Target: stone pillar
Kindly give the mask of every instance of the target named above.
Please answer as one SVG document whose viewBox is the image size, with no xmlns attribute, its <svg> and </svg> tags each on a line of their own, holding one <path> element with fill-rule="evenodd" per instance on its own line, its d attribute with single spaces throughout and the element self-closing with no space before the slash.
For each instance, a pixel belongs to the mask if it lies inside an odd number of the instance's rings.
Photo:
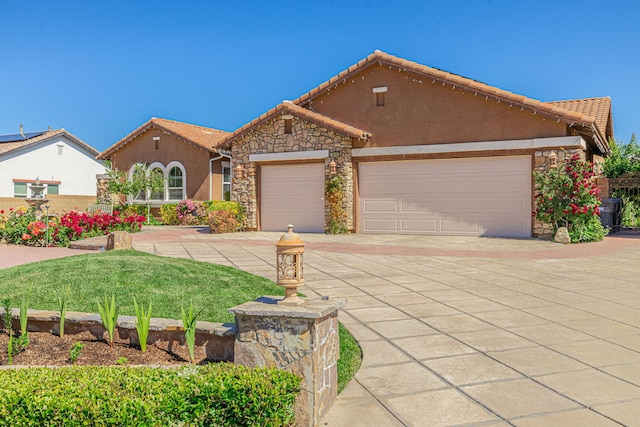
<svg viewBox="0 0 640 427">
<path fill-rule="evenodd" d="M 600 196 L 602 198 L 607 198 L 611 197 L 610 185 L 609 184 L 609 179 L 607 178 L 601 177 L 603 178 L 596 178 L 596 184 L 600 187 L 601 191 Z"/>
<path fill-rule="evenodd" d="M 111 250 L 130 249 L 132 248 L 132 237 L 129 232 L 120 230 L 121 231 L 115 231 L 111 233 L 107 236 L 107 242 L 106 249 L 107 251 Z"/>
<path fill-rule="evenodd" d="M 96 174 L 97 184 L 97 204 L 112 204 L 113 202 L 112 197 L 108 189 L 108 184 L 111 178 L 108 174 Z"/>
<path fill-rule="evenodd" d="M 306 299 L 302 305 L 278 305 L 279 297 L 263 297 L 255 301 L 246 303 L 229 309 L 236 317 L 237 334 L 234 349 L 234 362 L 251 367 L 274 367 L 295 373 L 302 378 L 301 391 L 297 399 L 295 408 L 297 425 L 306 427 L 315 426 L 323 415 L 329 410 L 337 395 L 337 361 L 339 357 L 338 310 L 347 303 L 344 299 Z"/>
</svg>

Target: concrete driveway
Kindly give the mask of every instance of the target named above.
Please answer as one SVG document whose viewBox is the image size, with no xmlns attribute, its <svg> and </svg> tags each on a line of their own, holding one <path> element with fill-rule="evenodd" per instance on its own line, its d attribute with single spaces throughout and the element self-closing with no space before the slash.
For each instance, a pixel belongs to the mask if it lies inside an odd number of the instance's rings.
<svg viewBox="0 0 640 427">
<path fill-rule="evenodd" d="M 348 298 L 348 304 L 339 318 L 360 342 L 364 352 L 363 366 L 322 422 L 329 426 L 428 426 L 451 425 L 490 426 L 640 426 L 640 239 L 611 237 L 600 243 L 566 246 L 535 240 L 445 237 L 353 235 L 343 236 L 302 235 L 308 246 L 305 254 L 306 294 Z M 275 243 L 282 233 L 250 233 L 215 235 L 185 229 L 157 231 L 135 235 L 135 248 L 165 256 L 183 257 L 229 265 L 273 279 L 275 275 Z"/>
<path fill-rule="evenodd" d="M 601 243 L 565 246 L 536 240 L 442 237 L 358 235 L 338 236 L 302 235 L 307 244 L 305 258 L 306 294 L 348 298 L 348 304 L 339 318 L 359 341 L 365 354 L 362 367 L 322 422 L 328 426 L 428 426 L 451 425 L 484 426 L 640 426 L 640 239 L 612 237 Z M 249 233 L 211 235 L 198 228 L 152 229 L 134 236 L 134 248 L 160 255 L 187 258 L 233 266 L 268 278 L 275 279 L 275 243 L 282 233 Z M 11 257 L 11 249 L 1 248 L 0 266 Z"/>
</svg>

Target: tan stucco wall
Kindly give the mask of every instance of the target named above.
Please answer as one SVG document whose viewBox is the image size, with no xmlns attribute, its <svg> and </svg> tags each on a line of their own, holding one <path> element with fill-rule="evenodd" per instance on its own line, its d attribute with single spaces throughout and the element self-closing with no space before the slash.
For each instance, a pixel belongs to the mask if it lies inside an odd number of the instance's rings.
<svg viewBox="0 0 640 427">
<path fill-rule="evenodd" d="M 78 211 L 86 211 L 89 206 L 96 203 L 96 197 L 92 196 L 80 196 L 58 195 L 48 195 L 47 198 L 50 201 L 45 205 L 49 205 L 49 213 L 56 214 L 60 214 L 64 212 L 73 210 Z M 28 205 L 22 198 L 0 198 L 0 210 L 5 210 L 6 214 L 10 208 L 15 208 Z M 45 211 L 44 206 L 42 211 Z"/>
<path fill-rule="evenodd" d="M 136 163 L 150 163 L 159 162 L 166 166 L 173 161 L 178 161 L 185 167 L 187 179 L 187 198 L 197 200 L 222 199 L 221 165 L 219 160 L 215 161 L 212 168 L 214 176 L 212 190 L 212 197 L 209 197 L 209 160 L 211 156 L 209 152 L 203 149 L 197 148 L 161 130 L 152 128 L 138 136 L 113 154 L 111 158 L 112 166 L 122 171 L 127 171 Z M 158 149 L 154 140 L 154 136 L 159 136 Z"/>
<path fill-rule="evenodd" d="M 422 145 L 446 143 L 509 140 L 563 136 L 567 135 L 566 125 L 505 104 L 468 92 L 442 85 L 409 73 L 376 64 L 366 69 L 313 100 L 312 110 L 373 133 L 373 137 L 367 142 L 355 142 L 353 148 L 389 146 Z M 376 107 L 376 96 L 372 91 L 374 87 L 387 86 L 385 106 Z"/>
</svg>

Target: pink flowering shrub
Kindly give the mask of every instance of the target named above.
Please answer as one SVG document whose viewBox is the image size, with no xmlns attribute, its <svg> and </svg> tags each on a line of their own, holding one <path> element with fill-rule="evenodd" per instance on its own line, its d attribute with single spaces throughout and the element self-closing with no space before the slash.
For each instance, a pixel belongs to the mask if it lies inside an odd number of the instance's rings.
<svg viewBox="0 0 640 427">
<path fill-rule="evenodd" d="M 146 218 L 137 214 L 127 214 L 121 215 L 119 211 L 115 211 L 111 214 L 100 212 L 91 213 L 72 211 L 64 213 L 60 218 L 52 218 L 47 223 L 36 219 L 35 209 L 27 208 L 19 208 L 11 211 L 4 224 L 3 235 L 7 243 L 34 246 L 68 246 L 69 242 L 99 235 L 105 235 L 117 230 L 122 230 L 130 232 L 135 232 L 139 231 Z"/>
<path fill-rule="evenodd" d="M 183 225 L 202 225 L 207 223 L 207 215 L 206 210 L 202 202 L 194 201 L 187 199 L 179 202 L 176 207 L 176 213 L 178 224 Z"/>
<path fill-rule="evenodd" d="M 601 199 L 599 197 L 600 189 L 595 183 L 593 179 L 595 175 L 592 163 L 581 160 L 579 155 L 575 154 L 566 162 L 544 172 L 534 172 L 536 189 L 534 217 L 538 220 L 552 225 L 554 232 L 560 227 L 567 227 L 572 242 L 601 241 L 608 231 L 602 226 L 599 219 Z"/>
</svg>

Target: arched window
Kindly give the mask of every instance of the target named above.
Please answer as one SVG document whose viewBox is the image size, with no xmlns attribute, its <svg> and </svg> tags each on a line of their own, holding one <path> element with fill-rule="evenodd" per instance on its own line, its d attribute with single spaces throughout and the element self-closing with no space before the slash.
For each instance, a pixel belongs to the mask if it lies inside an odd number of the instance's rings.
<svg viewBox="0 0 640 427">
<path fill-rule="evenodd" d="M 162 188 L 155 191 L 150 191 L 150 200 L 157 201 L 161 201 L 165 200 L 165 187 L 164 184 Z M 153 167 L 155 168 L 150 169 L 149 173 L 150 177 L 157 176 L 162 177 L 158 179 L 164 180 L 164 172 L 162 168 L 158 167 Z"/>
<path fill-rule="evenodd" d="M 177 166 L 174 166 L 169 169 L 168 176 L 168 192 L 169 200 L 183 200 L 185 192 L 185 184 L 184 173 L 181 167 Z"/>
<path fill-rule="evenodd" d="M 133 165 L 130 169 L 128 175 L 128 179 L 133 183 L 143 181 L 144 183 L 145 179 L 146 169 L 144 165 L 138 163 Z M 146 200 L 146 193 L 143 189 L 136 194 L 130 196 L 132 202 L 138 201 L 142 201 Z"/>
</svg>

